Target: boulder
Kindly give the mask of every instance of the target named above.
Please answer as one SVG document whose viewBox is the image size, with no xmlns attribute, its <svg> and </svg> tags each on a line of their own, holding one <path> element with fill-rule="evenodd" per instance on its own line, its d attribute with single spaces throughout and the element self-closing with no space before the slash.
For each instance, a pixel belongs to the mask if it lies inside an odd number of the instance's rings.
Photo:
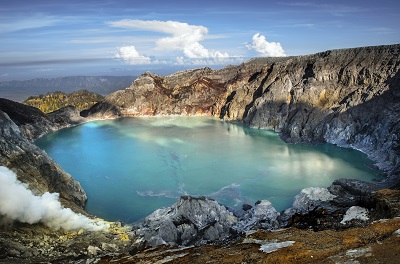
<svg viewBox="0 0 400 264">
<path fill-rule="evenodd" d="M 346 212 L 341 222 L 339 223 L 344 224 L 346 224 L 351 221 L 353 220 L 368 221 L 369 219 L 368 214 L 368 210 L 365 208 L 358 206 L 351 206 Z"/>
<path fill-rule="evenodd" d="M 327 188 L 313 187 L 309 187 L 302 190 L 299 194 L 295 196 L 293 204 L 291 208 L 285 210 L 281 215 L 279 220 L 282 226 L 289 226 L 293 225 L 297 227 L 304 228 L 311 226 L 321 226 L 321 222 L 317 220 L 326 216 L 330 217 L 335 215 L 339 209 L 332 202 L 336 196 L 330 192 Z M 331 219 L 327 220 L 330 224 Z"/>
<path fill-rule="evenodd" d="M 239 221 L 235 227 L 237 230 L 242 232 L 252 230 L 262 229 L 267 230 L 271 230 L 276 229 L 280 227 L 278 220 L 278 218 L 280 215 L 270 202 L 266 200 L 262 200 L 256 202 L 255 206 L 248 210 L 243 214 L 241 216 Z"/>
<path fill-rule="evenodd" d="M 182 196 L 179 201 L 170 207 L 157 210 L 143 220 L 139 226 L 138 233 L 143 236 L 148 246 L 157 246 L 162 244 L 177 245 L 196 245 L 208 242 L 212 243 L 221 242 L 225 239 L 230 237 L 236 233 L 232 227 L 237 221 L 236 217 L 224 206 L 209 198 L 203 197 Z"/>
</svg>

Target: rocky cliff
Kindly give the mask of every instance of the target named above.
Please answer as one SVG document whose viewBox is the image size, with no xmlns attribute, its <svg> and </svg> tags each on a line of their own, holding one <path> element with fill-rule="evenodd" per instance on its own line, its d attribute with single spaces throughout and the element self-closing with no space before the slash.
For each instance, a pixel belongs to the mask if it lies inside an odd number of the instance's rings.
<svg viewBox="0 0 400 264">
<path fill-rule="evenodd" d="M 238 66 L 230 66 L 217 71 L 207 68 L 185 71 L 163 77 L 150 73 L 143 74 L 128 88 L 108 95 L 104 102 L 96 105 L 83 115 L 96 117 L 180 114 L 178 115 L 214 115 L 226 120 L 242 122 L 252 127 L 273 130 L 280 133 L 283 139 L 290 142 L 327 142 L 364 151 L 391 175 L 399 174 L 400 170 L 400 80 L 400 45 L 369 47 L 328 51 L 312 55 L 274 59 L 268 58 L 260 58 L 251 60 Z"/>
<path fill-rule="evenodd" d="M 343 146 L 357 148 L 367 153 L 375 160 L 379 162 L 379 166 L 384 169 L 392 169 L 391 173 L 398 173 L 399 168 L 400 118 L 400 45 L 329 51 L 309 56 L 290 58 L 284 62 L 267 64 L 262 70 L 252 81 L 238 89 L 226 105 L 221 117 L 231 120 L 240 120 L 253 127 L 271 129 L 279 132 L 284 139 L 291 142 L 303 141 L 308 142 L 327 142 Z"/>
<path fill-rule="evenodd" d="M 45 192 L 55 192 L 59 193 L 64 202 L 70 206 L 77 205 L 82 208 L 87 198 L 85 193 L 78 182 L 73 179 L 72 176 L 63 171 L 57 163 L 47 156 L 47 155 L 30 141 L 46 133 L 49 133 L 72 124 L 81 122 L 83 119 L 79 117 L 79 113 L 71 108 L 67 108 L 49 115 L 45 115 L 38 109 L 8 100 L 4 99 L 0 99 L 0 165 L 7 167 L 14 171 L 18 176 L 19 180 L 28 184 L 30 188 L 37 194 L 41 194 Z"/>
</svg>

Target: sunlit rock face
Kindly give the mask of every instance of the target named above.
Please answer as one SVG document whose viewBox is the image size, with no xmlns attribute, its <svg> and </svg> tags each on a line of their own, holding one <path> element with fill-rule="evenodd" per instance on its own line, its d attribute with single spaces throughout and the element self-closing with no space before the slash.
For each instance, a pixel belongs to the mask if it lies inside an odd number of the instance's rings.
<svg viewBox="0 0 400 264">
<path fill-rule="evenodd" d="M 244 63 L 238 66 L 229 66 L 217 71 L 206 67 L 200 69 L 181 71 L 168 76 L 161 76 L 148 72 L 144 73 L 135 80 L 129 88 L 113 93 L 106 97 L 105 101 L 96 105 L 89 110 L 82 113 L 86 116 L 129 116 L 152 115 L 212 115 L 219 116 L 222 109 L 231 93 L 237 89 L 242 85 L 247 83 L 253 74 L 261 70 L 266 62 L 280 60 L 264 58 L 255 60 L 248 63 Z"/>
<path fill-rule="evenodd" d="M 359 149 L 369 154 L 382 169 L 390 170 L 392 175 L 399 173 L 400 167 L 400 92 L 400 44 L 328 51 L 306 56 L 278 58 L 264 58 L 254 59 L 240 65 L 227 67 L 217 71 L 206 68 L 180 72 L 164 77 L 149 73 L 143 74 L 127 89 L 110 94 L 105 101 L 86 111 L 85 115 L 101 117 L 116 116 L 158 115 L 176 114 L 183 115 L 214 115 L 227 120 L 240 121 L 252 127 L 271 129 L 280 133 L 285 140 L 292 142 L 326 142 Z"/>
</svg>

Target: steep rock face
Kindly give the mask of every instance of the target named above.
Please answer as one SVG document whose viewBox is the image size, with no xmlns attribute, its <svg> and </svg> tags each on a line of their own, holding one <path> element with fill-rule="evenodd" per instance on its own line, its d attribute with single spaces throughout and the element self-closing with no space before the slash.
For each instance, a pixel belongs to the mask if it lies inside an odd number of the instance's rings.
<svg viewBox="0 0 400 264">
<path fill-rule="evenodd" d="M 222 117 L 229 120 L 241 120 L 250 126 L 259 128 L 270 129 L 279 132 L 285 140 L 293 142 L 327 142 L 360 149 L 369 154 L 378 162 L 381 168 L 392 168 L 399 169 L 400 111 L 400 45 L 394 45 L 329 51 L 308 56 L 288 58 L 284 61 L 267 64 L 254 80 L 240 87 L 225 108 Z"/>
<path fill-rule="evenodd" d="M 79 112 L 76 108 L 69 106 L 48 114 L 45 114 L 37 108 L 29 106 L 6 99 L 0 98 L 0 111 L 6 112 L 9 117 L 20 129 L 26 138 L 30 140 L 34 140 L 46 134 L 53 132 L 62 128 L 83 123 L 85 120 L 81 117 Z"/>
<path fill-rule="evenodd" d="M 47 156 L 47 154 L 31 143 L 31 140 L 43 134 L 72 124 L 81 120 L 76 119 L 76 110 L 69 108 L 65 109 L 57 113 L 47 116 L 35 108 L 30 107 L 4 99 L 0 99 L 0 165 L 7 167 L 14 171 L 18 176 L 19 180 L 28 184 L 30 188 L 37 194 L 41 194 L 45 192 L 59 192 L 63 202 L 70 206 L 75 207 L 75 204 L 82 208 L 87 198 L 84 191 L 78 183 L 68 174 L 61 169 L 59 165 Z"/>
</svg>

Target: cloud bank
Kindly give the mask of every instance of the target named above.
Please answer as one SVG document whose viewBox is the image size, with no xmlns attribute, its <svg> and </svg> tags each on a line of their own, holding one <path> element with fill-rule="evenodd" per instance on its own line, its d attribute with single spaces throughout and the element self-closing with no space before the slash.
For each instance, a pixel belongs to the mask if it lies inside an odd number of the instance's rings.
<svg viewBox="0 0 400 264">
<path fill-rule="evenodd" d="M 31 224 L 38 223 L 40 222 L 53 229 L 76 230 L 83 229 L 91 231 L 106 230 L 108 229 L 108 225 L 103 222 L 93 220 L 83 215 L 75 213 L 71 209 L 63 207 L 59 201 L 59 194 L 47 192 L 40 196 L 34 195 L 31 190 L 27 189 L 27 185 L 17 180 L 15 173 L 14 173 L 6 167 L 0 166 L 0 216 L 21 222 Z"/>
<path fill-rule="evenodd" d="M 190 24 L 175 21 L 139 20 L 133 20 L 125 19 L 117 21 L 107 23 L 112 27 L 150 31 L 168 34 L 168 36 L 157 39 L 155 43 L 157 50 L 163 50 L 167 51 L 178 50 L 182 51 L 185 56 L 190 59 L 206 59 L 223 60 L 230 57 L 228 53 L 224 53 L 216 50 L 209 50 L 199 43 L 203 41 L 208 33 L 208 29 L 206 27 L 195 25 L 188 25 Z M 124 58 L 121 54 L 118 54 L 117 58 Z M 132 45 L 120 48 L 120 53 L 122 48 L 132 47 Z M 135 55 L 139 56 L 141 55 L 137 54 Z"/>
<path fill-rule="evenodd" d="M 268 42 L 265 37 L 264 35 L 259 35 L 261 34 L 257 33 L 252 37 L 253 42 L 246 45 L 248 49 L 257 51 L 259 53 L 263 56 L 268 57 L 282 57 L 286 56 L 286 55 L 280 43 L 274 42 Z"/>
<path fill-rule="evenodd" d="M 155 50 L 164 51 L 181 51 L 183 56 L 176 56 L 175 58 L 163 59 L 156 59 L 141 55 L 133 45 L 120 47 L 118 52 L 114 57 L 118 59 L 121 59 L 130 64 L 164 64 L 193 65 L 215 65 L 222 64 L 243 62 L 246 58 L 242 56 L 232 56 L 227 53 L 216 50 L 209 50 L 201 44 L 208 34 L 208 29 L 200 25 L 191 25 L 186 23 L 175 21 L 141 20 L 136 20 L 124 19 L 106 23 L 112 27 L 133 30 L 156 32 L 167 34 L 167 36 L 159 38 L 155 40 Z M 248 43 L 246 46 L 249 50 L 253 50 L 261 54 L 261 56 L 272 57 L 276 57 L 287 56 L 280 43 L 274 42 L 268 42 L 264 36 L 257 33 L 252 38 L 252 43 Z"/>
</svg>

